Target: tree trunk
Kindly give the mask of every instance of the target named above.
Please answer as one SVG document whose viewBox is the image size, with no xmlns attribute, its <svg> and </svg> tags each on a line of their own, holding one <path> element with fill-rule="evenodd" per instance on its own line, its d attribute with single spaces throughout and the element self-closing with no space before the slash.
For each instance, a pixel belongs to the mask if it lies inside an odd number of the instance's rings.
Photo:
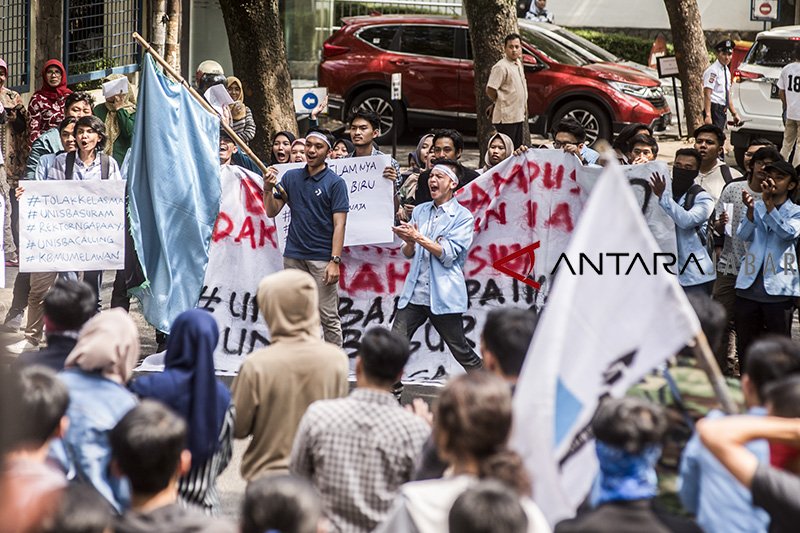
<svg viewBox="0 0 800 533">
<path fill-rule="evenodd" d="M 470 34 L 474 67 L 474 85 L 478 131 L 478 141 L 482 160 L 487 148 L 488 140 L 494 128 L 486 111 L 492 103 L 486 94 L 486 87 L 493 65 L 504 56 L 504 36 L 519 32 L 516 16 L 516 3 L 512 0 L 464 0 L 464 7 L 468 21 Z M 530 140 L 527 113 L 524 123 L 523 139 Z"/>
<path fill-rule="evenodd" d="M 166 6 L 167 0 L 153 0 L 152 32 L 151 45 L 156 52 L 163 57 L 165 48 L 166 36 L 166 26 L 167 21 Z"/>
<path fill-rule="evenodd" d="M 39 1 L 33 3 L 33 18 L 36 29 L 36 35 L 35 42 L 31 50 L 33 62 L 33 70 L 30 77 L 32 91 L 40 88 L 42 83 L 41 70 L 45 62 L 50 59 L 63 59 L 63 30 L 64 26 L 63 19 L 64 10 L 60 2 Z"/>
<path fill-rule="evenodd" d="M 165 43 L 165 53 L 164 58 L 170 65 L 179 72 L 181 67 L 180 54 L 181 6 L 183 0 L 169 0 L 169 11 L 166 30 Z"/>
<path fill-rule="evenodd" d="M 242 82 L 246 104 L 252 109 L 257 131 L 255 137 L 249 145 L 262 160 L 267 161 L 270 148 L 269 140 L 275 132 L 285 130 L 296 132 L 297 126 L 293 104 L 292 89 L 278 4 L 278 0 L 219 0 L 222 10 L 229 41 L 234 73 Z"/>
<path fill-rule="evenodd" d="M 698 127 L 703 124 L 703 73 L 709 65 L 707 48 L 702 26 L 701 19 L 696 0 L 664 0 L 670 22 L 680 78 L 682 83 L 683 101 L 689 135 Z"/>
</svg>

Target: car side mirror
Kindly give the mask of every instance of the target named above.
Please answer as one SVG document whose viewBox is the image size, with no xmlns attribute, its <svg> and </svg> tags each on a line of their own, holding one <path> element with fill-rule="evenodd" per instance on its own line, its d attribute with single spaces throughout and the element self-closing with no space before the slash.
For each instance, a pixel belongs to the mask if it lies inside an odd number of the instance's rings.
<svg viewBox="0 0 800 533">
<path fill-rule="evenodd" d="M 543 63 L 538 61 L 534 56 L 528 55 L 523 55 L 522 60 L 524 69 L 527 71 L 537 72 L 542 70 L 546 67 Z"/>
</svg>

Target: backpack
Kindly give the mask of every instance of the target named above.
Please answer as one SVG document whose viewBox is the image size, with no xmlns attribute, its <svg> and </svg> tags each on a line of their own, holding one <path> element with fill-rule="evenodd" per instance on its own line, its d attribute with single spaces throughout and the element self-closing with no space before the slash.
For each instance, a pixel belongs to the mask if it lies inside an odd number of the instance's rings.
<svg viewBox="0 0 800 533">
<path fill-rule="evenodd" d="M 65 180 L 73 180 L 73 174 L 76 157 L 77 152 L 73 151 L 68 153 L 66 157 Z M 100 158 L 101 170 L 101 179 L 105 180 L 108 179 L 109 173 L 109 168 L 110 164 L 108 155 L 104 153 L 99 153 L 98 156 Z"/>
<path fill-rule="evenodd" d="M 695 227 L 695 231 L 702 245 L 706 250 L 713 262 L 714 259 L 715 237 L 713 226 L 715 219 L 713 211 L 712 214 L 706 222 L 704 228 L 701 226 Z M 686 199 L 684 205 L 684 209 L 688 211 L 693 207 L 697 195 L 704 190 L 699 184 L 692 184 L 686 194 Z M 730 177 L 730 170 L 728 169 L 728 177 Z"/>
</svg>

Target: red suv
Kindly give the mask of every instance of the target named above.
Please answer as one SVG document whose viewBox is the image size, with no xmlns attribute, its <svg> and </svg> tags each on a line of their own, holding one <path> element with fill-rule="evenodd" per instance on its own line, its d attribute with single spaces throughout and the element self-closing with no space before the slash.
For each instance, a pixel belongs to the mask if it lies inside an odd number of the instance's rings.
<svg viewBox="0 0 800 533">
<path fill-rule="evenodd" d="M 410 128 L 453 127 L 465 132 L 476 132 L 476 110 L 472 53 L 467 20 L 446 17 L 397 15 L 342 18 L 343 27 L 324 42 L 317 82 L 329 90 L 329 108 L 332 116 L 346 120 L 350 110 L 361 107 L 375 111 L 381 116 L 383 125 L 381 142 L 387 141 L 392 127 L 398 127 L 398 134 Z M 520 20 L 519 25 L 523 41 L 523 61 L 528 84 L 528 106 L 532 132 L 543 133 L 565 116 L 571 116 L 583 124 L 591 141 L 601 138 L 609 139 L 627 123 L 642 122 L 661 132 L 670 122 L 669 110 L 659 81 L 632 68 L 613 63 L 591 63 L 541 31 L 536 25 Z M 394 118 L 390 100 L 390 76 L 396 72 L 402 73 L 402 111 Z"/>
</svg>

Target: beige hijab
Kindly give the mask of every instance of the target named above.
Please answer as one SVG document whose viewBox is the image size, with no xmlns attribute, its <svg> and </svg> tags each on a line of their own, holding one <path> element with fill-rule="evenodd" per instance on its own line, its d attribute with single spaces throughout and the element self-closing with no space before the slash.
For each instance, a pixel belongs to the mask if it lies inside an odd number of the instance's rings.
<svg viewBox="0 0 800 533">
<path fill-rule="evenodd" d="M 138 361 L 140 353 L 139 335 L 136 325 L 127 312 L 119 308 L 114 308 L 100 313 L 88 321 L 80 332 L 77 344 L 65 361 L 65 368 L 76 367 L 87 372 L 98 372 L 108 379 L 123 385 L 130 379 L 133 369 Z"/>
<path fill-rule="evenodd" d="M 497 132 L 490 137 L 487 143 L 487 149 L 485 154 L 484 159 L 485 164 L 481 172 L 486 172 L 491 166 L 489 158 L 489 148 L 491 144 L 496 138 L 500 138 L 503 143 L 504 143 L 506 151 L 506 158 L 511 157 L 514 151 L 514 146 L 513 142 L 510 137 L 505 134 Z"/>
<path fill-rule="evenodd" d="M 136 109 L 136 88 L 132 83 L 128 83 L 128 94 L 124 102 L 116 110 L 112 110 L 106 102 L 107 113 L 105 121 L 107 140 L 104 151 L 108 155 L 112 155 L 113 151 L 113 146 L 120 133 L 120 130 L 117 117 L 117 110 L 120 109 L 124 109 L 129 113 L 135 113 Z M 121 78 L 126 76 L 120 74 L 112 74 L 102 79 L 104 83 L 110 81 Z"/>
</svg>

